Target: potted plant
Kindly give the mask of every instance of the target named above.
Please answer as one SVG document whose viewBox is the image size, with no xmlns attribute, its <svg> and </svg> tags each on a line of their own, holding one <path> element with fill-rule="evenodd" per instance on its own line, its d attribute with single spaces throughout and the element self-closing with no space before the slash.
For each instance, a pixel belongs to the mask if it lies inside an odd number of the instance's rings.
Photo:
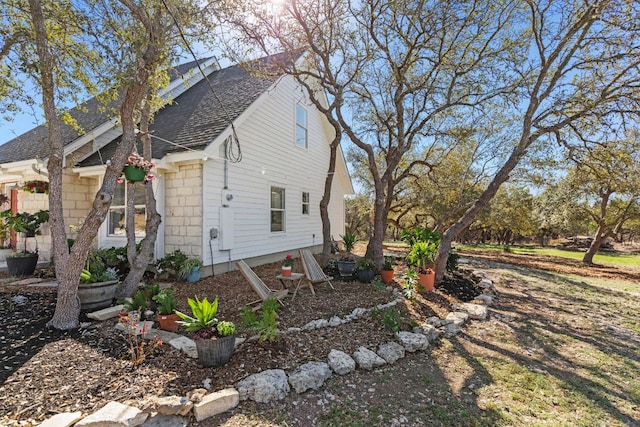
<svg viewBox="0 0 640 427">
<path fill-rule="evenodd" d="M 291 254 L 287 254 L 283 262 L 282 269 L 282 273 L 281 271 L 282 276 L 291 276 L 292 270 L 292 268 L 294 264 L 294 260 Z"/>
<path fill-rule="evenodd" d="M 408 256 L 410 264 L 418 268 L 418 272 L 419 282 L 427 292 L 433 291 L 434 288 L 435 274 L 433 270 L 433 265 L 437 252 L 437 244 L 432 241 L 418 241 L 414 243 Z"/>
<path fill-rule="evenodd" d="M 49 210 L 43 210 L 33 213 L 24 212 L 13 215 L 10 209 L 1 213 L 7 227 L 15 232 L 24 233 L 24 250 L 21 252 L 16 252 L 7 257 L 7 266 L 9 273 L 14 276 L 32 275 L 35 270 L 38 259 L 37 239 L 36 242 L 36 248 L 34 252 L 27 251 L 27 238 L 35 236 L 40 233 L 40 226 L 49 220 Z"/>
<path fill-rule="evenodd" d="M 5 261 L 7 256 L 13 252 L 13 251 L 9 243 L 11 232 L 5 219 L 5 213 L 8 212 L 8 216 L 12 215 L 11 214 L 11 210 L 0 212 L 0 262 Z M 0 208 L 4 205 L 9 203 L 9 196 L 0 193 Z"/>
<path fill-rule="evenodd" d="M 363 257 L 365 258 L 360 258 L 357 262 L 357 273 L 359 281 L 365 283 L 370 283 L 375 276 L 375 265 L 373 261 L 369 258 Z"/>
<path fill-rule="evenodd" d="M 77 294 L 80 300 L 82 311 L 97 310 L 111 306 L 113 301 L 119 280 L 118 271 L 112 267 L 107 267 L 101 257 L 94 253 L 88 256 L 85 267 L 80 276 L 80 281 Z"/>
<path fill-rule="evenodd" d="M 179 268 L 177 272 L 177 277 L 181 280 L 185 280 L 189 282 L 197 282 L 200 278 L 200 270 L 203 266 L 202 261 L 197 258 L 189 258 L 182 263 Z"/>
<path fill-rule="evenodd" d="M 351 253 L 357 240 L 357 234 L 350 232 L 346 232 L 341 237 L 345 247 L 346 254 L 340 257 L 338 261 L 338 269 L 341 277 L 351 277 L 355 270 L 356 264 L 354 259 Z"/>
<path fill-rule="evenodd" d="M 146 159 L 137 153 L 132 153 L 128 158 L 123 170 L 124 177 L 129 183 L 142 182 L 146 184 L 154 179 L 154 176 L 150 174 L 150 170 L 156 165 L 152 162 Z M 119 178 L 119 182 L 124 182 L 124 178 Z"/>
<path fill-rule="evenodd" d="M 204 367 L 221 366 L 227 363 L 230 359 L 234 351 L 236 332 L 236 327 L 234 323 L 226 321 L 219 321 L 215 316 L 218 309 L 218 300 L 217 296 L 211 304 L 206 297 L 201 302 L 196 295 L 195 299 L 188 298 L 188 303 L 191 309 L 192 317 L 176 310 L 176 313 L 182 320 L 177 323 L 183 326 L 187 332 L 192 332 L 194 341 L 195 341 L 199 360 Z"/>
<path fill-rule="evenodd" d="M 176 332 L 179 326 L 177 322 L 181 319 L 174 311 L 177 307 L 177 303 L 173 291 L 170 289 L 166 289 L 159 292 L 159 293 L 152 297 L 154 301 L 158 303 L 158 312 L 157 319 L 161 329 L 172 332 Z"/>
<path fill-rule="evenodd" d="M 22 190 L 26 192 L 37 194 L 48 194 L 49 190 L 49 184 L 47 181 L 37 180 L 31 180 L 33 181 L 28 181 L 23 185 Z"/>
<path fill-rule="evenodd" d="M 389 284 L 393 282 L 394 278 L 394 267 L 393 260 L 389 257 L 384 257 L 384 262 L 383 266 L 381 270 L 381 274 L 382 280 L 385 284 Z"/>
</svg>

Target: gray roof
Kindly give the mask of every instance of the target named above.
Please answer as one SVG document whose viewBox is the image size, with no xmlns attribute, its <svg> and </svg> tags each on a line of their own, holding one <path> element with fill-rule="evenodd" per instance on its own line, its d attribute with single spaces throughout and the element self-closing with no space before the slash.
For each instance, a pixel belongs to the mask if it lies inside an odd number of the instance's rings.
<svg viewBox="0 0 640 427">
<path fill-rule="evenodd" d="M 150 128 L 154 135 L 193 149 L 203 149 L 258 98 L 282 74 L 271 72 L 274 68 L 269 64 L 278 63 L 286 58 L 283 54 L 278 54 L 256 60 L 242 66 L 233 66 L 213 72 L 207 76 L 215 92 L 215 96 L 204 79 L 190 87 L 170 104 L 158 111 Z M 0 146 L 0 163 L 5 163 L 38 158 L 43 159 L 49 156 L 46 125 L 41 125 Z M 107 121 L 111 116 L 101 108 L 97 100 L 93 98 L 69 111 L 82 128 L 87 132 Z M 113 155 L 119 137 L 80 163 L 81 167 L 101 164 Z M 153 158 L 161 158 L 166 154 L 184 149 L 153 138 Z M 79 137 L 78 133 L 71 126 L 63 125 L 62 133 L 65 146 Z M 178 77 L 194 67 L 196 62 L 179 65 L 172 72 L 172 78 Z M 245 69 L 252 69 L 251 74 Z"/>
</svg>

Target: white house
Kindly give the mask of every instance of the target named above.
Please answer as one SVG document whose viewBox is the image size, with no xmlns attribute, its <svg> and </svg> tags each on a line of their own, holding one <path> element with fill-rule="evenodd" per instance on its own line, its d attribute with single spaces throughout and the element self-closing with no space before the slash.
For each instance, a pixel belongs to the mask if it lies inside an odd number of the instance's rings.
<svg viewBox="0 0 640 427">
<path fill-rule="evenodd" d="M 281 259 L 285 252 L 308 247 L 318 250 L 322 242 L 322 228 L 319 207 L 328 166 L 333 130 L 322 115 L 308 101 L 305 93 L 290 76 L 246 72 L 246 67 L 234 66 L 219 70 L 212 59 L 201 65 L 213 88 L 213 92 L 193 63 L 175 68 L 170 86 L 162 93 L 171 102 L 158 111 L 151 127 L 156 179 L 153 184 L 162 220 L 156 245 L 155 256 L 159 258 L 177 249 L 203 260 L 208 274 L 213 264 L 216 273 L 227 270 L 233 260 L 246 259 L 255 264 Z M 105 170 L 121 134 L 118 124 L 99 110 L 94 99 L 71 112 L 85 131 L 80 137 L 71 127 L 65 127 L 65 169 L 63 191 L 66 225 L 80 224 L 89 210 Z M 47 195 L 22 192 L 24 182 L 35 179 L 47 180 L 46 159 L 48 151 L 45 126 L 40 126 L 0 146 L 0 193 L 10 194 L 19 211 L 33 211 L 47 206 Z M 339 150 L 329 210 L 333 235 L 344 234 L 344 196 L 354 193 L 342 151 Z M 122 183 L 118 188 L 107 219 L 100 230 L 96 244 L 100 247 L 125 246 L 126 240 L 123 227 L 125 187 Z M 137 236 L 144 237 L 144 203 L 136 209 Z M 40 256 L 46 260 L 50 253 L 50 237 L 39 237 Z M 253 65 L 264 69 L 276 56 L 254 60 Z"/>
</svg>

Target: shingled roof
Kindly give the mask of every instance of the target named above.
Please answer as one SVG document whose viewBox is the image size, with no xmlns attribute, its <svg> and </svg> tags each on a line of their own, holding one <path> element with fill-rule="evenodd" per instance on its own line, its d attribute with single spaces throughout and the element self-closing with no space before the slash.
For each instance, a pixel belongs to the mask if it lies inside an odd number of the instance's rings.
<svg viewBox="0 0 640 427">
<path fill-rule="evenodd" d="M 195 84 L 155 114 L 154 123 L 149 126 L 153 135 L 172 142 L 178 146 L 168 143 L 157 138 L 152 138 L 153 157 L 160 159 L 169 153 L 185 151 L 187 147 L 192 150 L 200 150 L 206 147 L 263 93 L 270 87 L 281 74 L 276 72 L 272 64 L 279 64 L 287 58 L 283 53 L 259 59 L 243 65 L 237 65 L 214 71 L 207 76 L 214 90 L 213 93 L 204 79 Z M 112 157 L 120 139 L 118 138 L 81 162 L 78 166 L 95 166 Z"/>
<path fill-rule="evenodd" d="M 282 53 L 255 60 L 243 65 L 237 65 L 214 71 L 207 76 L 214 90 L 214 94 L 204 79 L 192 86 L 155 114 L 154 123 L 149 126 L 153 135 L 180 145 L 176 146 L 155 138 L 152 139 L 154 158 L 162 158 L 168 153 L 184 151 L 186 147 L 193 150 L 203 149 L 209 144 L 225 129 L 282 75 L 271 65 L 286 62 L 289 56 Z M 48 151 L 46 126 L 42 125 L 0 146 L 0 163 L 47 157 Z M 97 100 L 93 99 L 83 104 L 83 109 L 74 108 L 71 112 L 82 127 L 87 131 L 105 122 L 109 117 L 99 111 Z M 99 165 L 112 157 L 120 138 L 117 138 L 78 164 L 78 166 L 92 166 Z M 76 139 L 79 135 L 73 129 L 64 125 L 63 136 L 66 145 Z M 184 73 L 195 66 L 194 62 L 176 67 L 179 74 Z"/>
<path fill-rule="evenodd" d="M 14 162 L 38 158 L 43 159 L 49 157 L 48 133 L 47 126 L 43 124 L 32 129 L 0 146 L 0 163 Z M 110 119 L 110 111 L 119 104 L 119 100 L 112 101 L 107 108 L 100 108 L 100 103 L 96 98 L 92 98 L 69 111 L 70 115 L 75 118 L 79 126 L 87 132 L 104 123 Z M 76 130 L 69 125 L 63 124 L 61 131 L 64 145 L 71 143 L 80 136 Z M 195 61 L 174 67 L 169 73 L 172 81 L 196 66 Z"/>
</svg>

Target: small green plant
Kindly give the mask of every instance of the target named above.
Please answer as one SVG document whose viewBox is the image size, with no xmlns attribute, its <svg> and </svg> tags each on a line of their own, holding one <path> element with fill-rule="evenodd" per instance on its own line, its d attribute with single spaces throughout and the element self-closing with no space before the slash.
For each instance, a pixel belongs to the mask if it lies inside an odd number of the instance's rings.
<svg viewBox="0 0 640 427">
<path fill-rule="evenodd" d="M 158 270 L 165 271 L 171 271 L 175 274 L 179 270 L 181 265 L 188 259 L 188 256 L 179 249 L 177 249 L 164 257 L 156 261 L 156 266 Z"/>
<path fill-rule="evenodd" d="M 378 277 L 371 281 L 371 283 L 376 291 L 382 291 L 386 290 L 386 286 L 383 284 L 382 280 Z"/>
<path fill-rule="evenodd" d="M 261 307 L 259 317 L 249 306 L 244 306 L 241 313 L 242 323 L 243 328 L 254 331 L 257 335 L 260 342 L 268 341 L 272 342 L 278 340 L 278 329 L 277 312 L 279 309 L 278 301 L 272 297 L 263 302 Z"/>
<path fill-rule="evenodd" d="M 148 303 L 147 298 L 145 294 L 142 290 L 138 290 L 133 296 L 130 301 L 125 301 L 124 304 L 126 311 L 137 311 L 141 312 L 145 311 L 148 307 Z"/>
<path fill-rule="evenodd" d="M 160 293 L 160 287 L 158 283 L 154 284 L 148 284 L 143 287 L 143 291 L 149 300 L 154 300 L 154 297 Z"/>
<path fill-rule="evenodd" d="M 384 261 L 383 265 L 382 270 L 390 271 L 394 270 L 394 262 L 392 258 L 388 256 L 386 256 L 385 258 L 384 256 Z"/>
<path fill-rule="evenodd" d="M 400 314 L 398 310 L 394 307 L 389 308 L 382 310 L 376 307 L 373 312 L 374 317 L 380 320 L 385 328 L 389 331 L 395 333 L 399 332 L 401 328 L 400 318 Z"/>
<path fill-rule="evenodd" d="M 340 236 L 344 244 L 346 252 L 350 253 L 352 252 L 354 247 L 357 240 L 357 236 L 355 233 L 351 232 L 345 232 L 345 234 Z"/>
<path fill-rule="evenodd" d="M 373 261 L 369 258 L 363 257 L 364 258 L 360 258 L 357 262 L 357 268 L 360 270 L 373 270 L 375 269 L 375 265 Z"/>
<path fill-rule="evenodd" d="M 152 297 L 154 301 L 158 302 L 158 311 L 160 314 L 167 315 L 172 314 L 177 307 L 177 302 L 172 289 L 166 289 L 161 291 Z"/>
<path fill-rule="evenodd" d="M 184 326 L 187 332 L 195 332 L 213 327 L 217 324 L 218 321 L 215 316 L 218 309 L 218 300 L 217 296 L 211 304 L 206 297 L 201 301 L 196 295 L 195 299 L 188 298 L 188 303 L 192 312 L 192 317 L 178 311 L 175 313 L 183 320 L 178 322 L 180 325 Z"/>
<path fill-rule="evenodd" d="M 178 279 L 182 280 L 186 280 L 193 270 L 197 268 L 202 268 L 203 264 L 202 261 L 197 258 L 190 258 L 184 261 L 178 270 L 177 275 Z"/>
<path fill-rule="evenodd" d="M 459 260 L 460 256 L 457 252 L 456 248 L 451 248 L 451 249 L 448 256 L 446 266 L 446 271 L 451 273 L 457 271 L 459 268 Z"/>
<path fill-rule="evenodd" d="M 411 302 L 415 302 L 416 298 L 416 294 L 419 289 L 419 285 L 417 273 L 414 269 L 409 269 L 402 277 L 401 287 L 403 296 Z"/>
<path fill-rule="evenodd" d="M 220 321 L 216 326 L 217 331 L 220 336 L 223 337 L 231 335 L 235 333 L 236 333 L 236 327 L 234 323 L 229 321 Z"/>
<path fill-rule="evenodd" d="M 429 242 L 419 241 L 414 243 L 408 256 L 409 263 L 419 269 L 420 273 L 426 273 L 428 268 L 431 268 L 435 260 L 438 250 L 438 245 L 434 242 Z"/>
</svg>

